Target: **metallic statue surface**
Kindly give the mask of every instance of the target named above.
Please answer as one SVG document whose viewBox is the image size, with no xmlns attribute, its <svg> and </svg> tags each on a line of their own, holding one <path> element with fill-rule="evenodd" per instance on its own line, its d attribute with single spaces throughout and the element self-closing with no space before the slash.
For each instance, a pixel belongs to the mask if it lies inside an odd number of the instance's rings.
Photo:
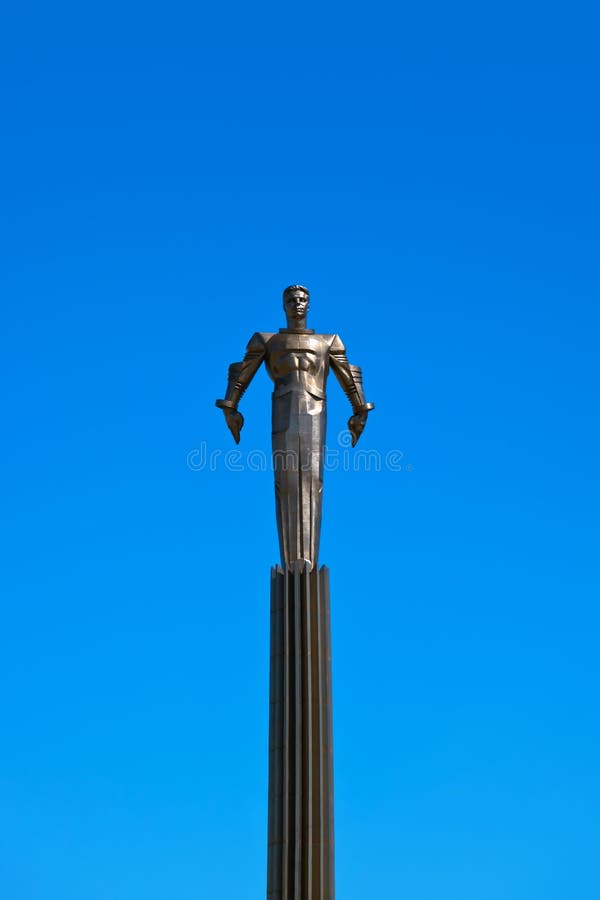
<svg viewBox="0 0 600 900">
<path fill-rule="evenodd" d="M 263 361 L 274 384 L 272 399 L 272 447 L 275 476 L 276 509 L 282 568 L 290 572 L 297 561 L 308 562 L 311 570 L 317 568 L 322 508 L 323 469 L 326 427 L 326 381 L 331 367 L 351 404 L 353 413 L 348 423 L 353 447 L 361 435 L 374 404 L 365 402 L 360 368 L 348 363 L 344 345 L 337 334 L 318 334 L 305 326 L 310 300 L 309 290 L 299 285 L 292 285 L 283 291 L 283 303 L 288 325 L 275 333 L 257 332 L 250 339 L 243 362 L 230 365 L 226 397 L 215 402 L 224 412 L 227 424 L 237 444 L 244 421 L 237 405 Z"/>
</svg>

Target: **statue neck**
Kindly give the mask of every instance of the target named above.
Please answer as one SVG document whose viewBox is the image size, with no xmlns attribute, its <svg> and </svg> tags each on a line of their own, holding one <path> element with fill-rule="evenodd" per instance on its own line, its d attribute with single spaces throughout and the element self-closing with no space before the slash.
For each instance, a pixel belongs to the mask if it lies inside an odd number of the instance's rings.
<svg viewBox="0 0 600 900">
<path fill-rule="evenodd" d="M 306 332 L 311 330 L 307 329 L 306 322 L 306 317 L 299 319 L 295 319 L 297 318 L 287 320 L 287 327 L 283 330 L 287 332 Z"/>
</svg>

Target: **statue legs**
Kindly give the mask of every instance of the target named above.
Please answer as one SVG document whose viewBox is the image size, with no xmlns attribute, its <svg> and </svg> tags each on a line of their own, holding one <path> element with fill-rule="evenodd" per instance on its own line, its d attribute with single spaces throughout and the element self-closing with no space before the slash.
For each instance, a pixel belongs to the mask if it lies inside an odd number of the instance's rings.
<svg viewBox="0 0 600 900">
<path fill-rule="evenodd" d="M 291 569 L 297 560 L 308 560 L 313 568 L 317 567 L 320 534 L 322 505 L 323 465 L 326 424 L 326 401 L 313 397 L 305 391 L 293 390 L 283 394 L 273 396 L 273 427 L 272 440 L 277 520 L 282 567 L 285 571 Z"/>
</svg>

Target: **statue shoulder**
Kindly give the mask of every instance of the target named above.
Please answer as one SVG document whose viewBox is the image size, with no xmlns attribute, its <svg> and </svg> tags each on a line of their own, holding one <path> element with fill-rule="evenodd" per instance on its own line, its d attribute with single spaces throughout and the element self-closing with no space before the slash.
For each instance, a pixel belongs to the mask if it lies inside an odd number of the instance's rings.
<svg viewBox="0 0 600 900">
<path fill-rule="evenodd" d="M 330 338 L 330 353 L 337 354 L 343 354 L 347 351 L 339 335 L 335 334 L 333 335 L 329 335 L 326 337 Z"/>
<path fill-rule="evenodd" d="M 267 343 L 273 335 L 273 333 L 261 332 L 255 332 L 250 339 L 247 345 L 247 351 L 253 351 L 264 350 Z"/>
</svg>

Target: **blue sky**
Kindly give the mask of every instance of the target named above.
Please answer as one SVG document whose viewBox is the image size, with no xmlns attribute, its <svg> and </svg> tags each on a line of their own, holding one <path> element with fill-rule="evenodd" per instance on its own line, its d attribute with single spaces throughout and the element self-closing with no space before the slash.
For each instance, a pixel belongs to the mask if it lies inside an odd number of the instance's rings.
<svg viewBox="0 0 600 900">
<path fill-rule="evenodd" d="M 221 454 L 214 469 L 189 467 L 190 452 L 225 452 L 234 446 L 213 400 L 223 394 L 228 363 L 240 358 L 251 332 L 281 327 L 280 289 L 294 281 L 312 288 L 311 327 L 340 333 L 376 407 L 359 447 L 400 458 L 400 471 L 329 471 L 325 488 L 322 560 L 331 568 L 338 897 L 422 900 L 594 900 L 599 896 L 598 547 L 598 66 L 593 6 L 391 5 L 138 6 L 127 4 L 23 6 L 6 14 L 2 30 L 2 339 L 3 401 L 0 647 L 0 863 L 6 900 L 252 900 L 265 894 L 268 678 L 268 574 L 277 550 L 271 472 L 228 469 Z M 243 401 L 243 454 L 269 451 L 269 382 L 261 371 Z M 334 380 L 329 399 L 329 445 L 335 448 L 350 411 Z"/>
</svg>

